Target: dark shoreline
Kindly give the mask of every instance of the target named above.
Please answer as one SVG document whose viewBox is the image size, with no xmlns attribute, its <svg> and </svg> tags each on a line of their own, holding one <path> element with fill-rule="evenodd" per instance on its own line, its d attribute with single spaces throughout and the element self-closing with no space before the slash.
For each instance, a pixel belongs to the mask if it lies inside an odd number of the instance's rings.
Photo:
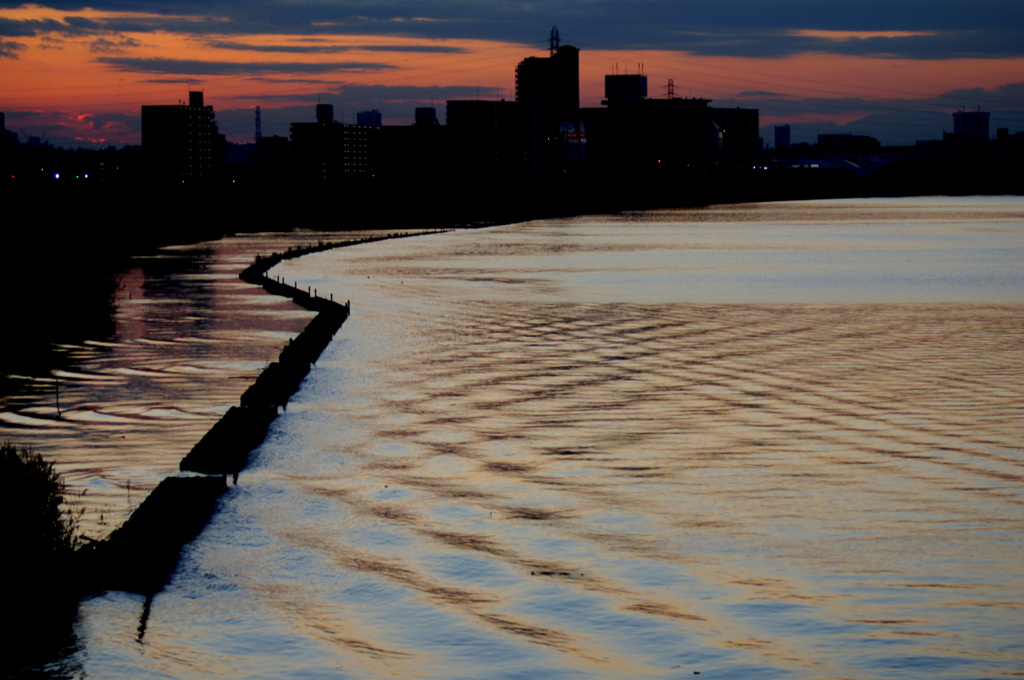
<svg viewBox="0 0 1024 680">
<path fill-rule="evenodd" d="M 760 170 L 750 165 L 757 157 L 680 165 L 677 171 L 652 174 L 623 170 L 616 176 L 574 175 L 542 180 L 435 176 L 393 183 L 377 178 L 357 178 L 329 185 L 260 182 L 162 186 L 127 180 L 107 182 L 0 182 L 0 189 L 20 204 L 34 207 L 38 223 L 9 224 L 8 244 L 0 252 L 0 274 L 7 292 L 0 301 L 0 315 L 15 332 L 0 334 L 0 403 L 11 387 L 3 384 L 4 373 L 47 372 L 55 360 L 49 348 L 53 342 L 72 342 L 85 328 L 89 337 L 103 336 L 116 274 L 129 257 L 165 246 L 212 240 L 231 234 L 302 229 L 325 233 L 366 230 L 421 230 L 477 227 L 548 218 L 642 210 L 788 200 L 929 195 L 1024 194 L 1024 180 L 1018 168 L 1024 163 L 1024 148 L 997 151 L 950 153 L 915 162 L 912 157 L 863 178 L 848 170 L 799 168 Z"/>
</svg>

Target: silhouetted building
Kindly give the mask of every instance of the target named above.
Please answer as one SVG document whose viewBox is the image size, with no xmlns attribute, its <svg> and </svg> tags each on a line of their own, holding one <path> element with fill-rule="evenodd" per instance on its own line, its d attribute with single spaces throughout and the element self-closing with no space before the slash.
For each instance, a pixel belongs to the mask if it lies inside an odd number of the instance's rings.
<svg viewBox="0 0 1024 680">
<path fill-rule="evenodd" d="M 289 143 L 288 138 L 275 135 L 267 137 L 262 137 L 257 141 L 255 158 L 256 174 L 263 179 L 282 179 L 288 167 L 289 149 Z"/>
<path fill-rule="evenodd" d="M 954 125 L 954 134 L 958 140 L 973 144 L 987 142 L 989 138 L 989 130 L 990 112 L 976 111 L 961 111 L 953 113 Z"/>
<path fill-rule="evenodd" d="M 776 149 L 786 149 L 790 147 L 791 143 L 791 128 L 789 124 L 782 125 L 774 126 L 774 145 Z"/>
<path fill-rule="evenodd" d="M 605 99 L 602 103 L 607 105 L 609 101 L 635 101 L 647 98 L 648 92 L 647 79 L 646 75 L 640 74 L 605 75 Z"/>
<path fill-rule="evenodd" d="M 22 147 L 18 139 L 17 132 L 6 130 L 5 114 L 0 111 L 0 182 L 12 181 L 19 177 L 25 176 L 19 167 Z"/>
<path fill-rule="evenodd" d="M 579 108 L 579 49 L 568 45 L 563 45 L 555 48 L 549 57 L 527 57 L 516 66 L 516 101 L 522 104 L 529 104 L 537 107 L 542 118 L 548 123 L 549 127 L 557 127 L 561 122 L 576 120 Z"/>
<path fill-rule="evenodd" d="M 443 177 L 445 128 L 438 125 L 414 125 L 407 126 L 384 126 L 380 128 L 372 157 L 371 171 L 375 176 L 379 175 L 388 181 L 400 180 L 406 188 L 439 183 Z"/>
<path fill-rule="evenodd" d="M 365 176 L 370 172 L 370 152 L 371 138 L 378 128 L 356 125 L 346 125 L 333 120 L 333 106 L 319 103 L 316 108 L 317 122 L 305 123 L 293 123 L 290 130 L 292 163 L 296 178 L 302 181 L 321 183 L 335 183 L 346 177 Z"/>
<path fill-rule="evenodd" d="M 5 113 L 0 111 L 0 163 L 7 161 L 9 153 L 8 152 L 9 143 L 5 123 Z"/>
<path fill-rule="evenodd" d="M 434 127 L 439 126 L 436 110 L 434 107 L 417 107 L 415 110 L 415 125 L 418 126 Z"/>
<path fill-rule="evenodd" d="M 186 183 L 208 180 L 218 175 L 223 164 L 226 146 L 224 136 L 219 133 L 212 106 L 204 105 L 203 91 L 191 91 L 189 95 L 189 103 L 174 105 L 143 105 L 141 112 L 143 154 L 150 179 L 165 180 Z"/>
<path fill-rule="evenodd" d="M 478 178 L 482 177 L 501 178 L 521 178 L 527 174 L 527 152 L 524 144 L 526 125 L 524 106 L 517 102 L 472 100 L 452 100 L 447 102 L 447 139 L 449 170 L 453 174 Z"/>
<path fill-rule="evenodd" d="M 427 191 L 426 187 L 437 187 L 444 177 L 446 128 L 440 126 L 435 107 L 417 107 L 415 111 L 415 123 L 410 126 L 386 126 L 380 128 L 373 156 L 372 173 L 380 176 L 389 182 L 400 181 L 407 191 Z"/>
<path fill-rule="evenodd" d="M 581 128 L 579 114 L 579 50 L 573 46 L 559 44 L 557 29 L 552 29 L 550 57 L 527 57 L 516 66 L 516 102 L 522 105 L 526 119 L 525 138 L 529 171 L 535 175 L 558 172 L 564 169 L 566 153 L 564 131 L 570 128 L 576 135 Z"/>
<path fill-rule="evenodd" d="M 357 125 L 369 127 L 382 127 L 382 113 L 378 110 L 361 111 L 357 113 Z"/>
<path fill-rule="evenodd" d="M 589 166 L 601 172 L 630 174 L 654 172 L 668 172 L 673 163 L 682 159 L 716 154 L 720 147 L 719 132 L 706 99 L 648 99 L 642 96 L 646 89 L 646 75 L 635 75 L 606 77 L 605 108 L 587 108 L 580 111 L 585 126 L 587 141 L 586 157 Z"/>
<path fill-rule="evenodd" d="M 316 122 L 320 124 L 326 125 L 334 122 L 334 112 L 333 105 L 329 104 L 319 103 L 316 106 Z"/>
<path fill-rule="evenodd" d="M 729 109 L 710 107 L 712 118 L 720 130 L 722 152 L 730 154 L 748 154 L 755 153 L 760 150 L 760 136 L 759 113 L 758 109 L 751 109 L 733 108 Z"/>
</svg>

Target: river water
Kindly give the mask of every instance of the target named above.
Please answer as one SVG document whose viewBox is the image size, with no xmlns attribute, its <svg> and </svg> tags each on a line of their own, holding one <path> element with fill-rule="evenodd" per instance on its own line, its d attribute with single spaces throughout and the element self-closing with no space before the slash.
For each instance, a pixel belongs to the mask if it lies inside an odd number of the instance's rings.
<svg viewBox="0 0 1024 680">
<path fill-rule="evenodd" d="M 110 592 L 83 602 L 77 630 L 81 647 L 60 672 L 98 678 L 642 678 L 1020 678 L 1024 660 L 1024 198 L 923 198 L 762 204 L 542 221 L 358 245 L 287 261 L 271 273 L 352 302 L 352 315 L 273 428 L 206 531 L 187 548 L 177 574 L 148 607 L 135 595 Z M 277 341 L 288 324 L 273 314 Z"/>
</svg>

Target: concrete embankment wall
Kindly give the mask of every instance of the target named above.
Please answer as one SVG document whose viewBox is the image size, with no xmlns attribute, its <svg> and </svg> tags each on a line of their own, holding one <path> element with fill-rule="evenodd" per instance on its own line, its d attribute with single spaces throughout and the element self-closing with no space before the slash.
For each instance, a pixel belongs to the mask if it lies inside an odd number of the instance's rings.
<svg viewBox="0 0 1024 680">
<path fill-rule="evenodd" d="M 300 334 L 285 346 L 275 362 L 271 363 L 242 395 L 239 406 L 233 407 L 220 419 L 180 462 L 179 468 L 184 475 L 165 478 L 121 526 L 106 540 L 79 550 L 82 595 L 108 590 L 122 590 L 150 595 L 160 590 L 176 567 L 181 549 L 201 532 L 216 510 L 218 499 L 228 489 L 227 476 L 235 478 L 246 466 L 251 452 L 261 444 L 279 411 L 298 390 L 303 380 L 349 315 L 351 306 L 318 296 L 315 291 L 304 291 L 268 277 L 267 272 L 280 261 L 334 248 L 424 233 L 412 232 L 342 242 L 324 243 L 258 258 L 239 277 L 246 281 L 261 286 L 270 293 L 291 298 L 296 304 L 317 314 Z"/>
</svg>

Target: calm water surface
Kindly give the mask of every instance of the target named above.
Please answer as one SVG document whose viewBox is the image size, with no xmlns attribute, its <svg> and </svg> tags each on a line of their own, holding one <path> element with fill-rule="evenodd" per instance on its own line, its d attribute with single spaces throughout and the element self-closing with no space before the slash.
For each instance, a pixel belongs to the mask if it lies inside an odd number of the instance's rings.
<svg viewBox="0 0 1024 680">
<path fill-rule="evenodd" d="M 112 592 L 83 603 L 73 675 L 108 678 L 685 678 L 1011 678 L 1024 667 L 1024 198 L 934 199 L 751 205 L 547 221 L 355 246 L 288 261 L 273 273 L 352 301 L 353 313 L 200 538 L 189 547 L 178 573 L 144 618 L 142 599 Z"/>
</svg>

